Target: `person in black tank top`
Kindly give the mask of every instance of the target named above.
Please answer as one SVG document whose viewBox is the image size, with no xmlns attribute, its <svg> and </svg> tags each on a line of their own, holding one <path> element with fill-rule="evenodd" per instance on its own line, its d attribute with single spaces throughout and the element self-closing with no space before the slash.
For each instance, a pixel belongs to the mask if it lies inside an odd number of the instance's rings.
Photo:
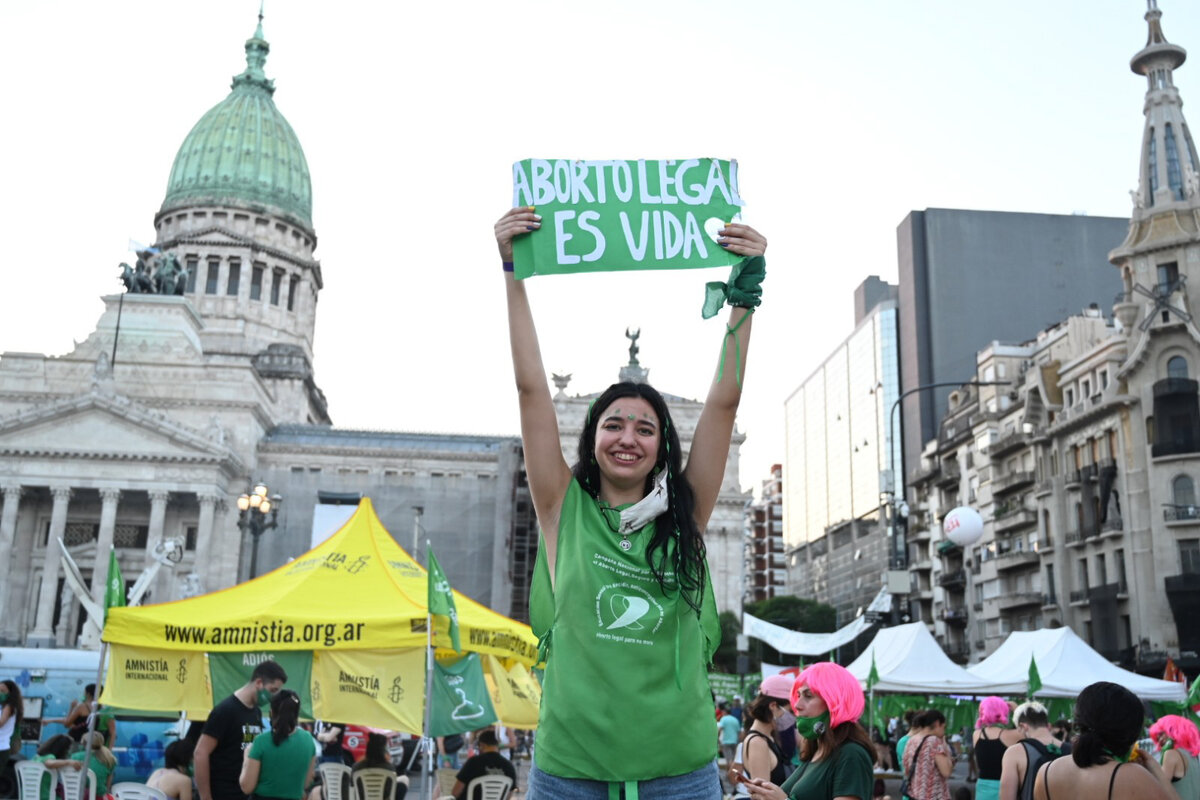
<svg viewBox="0 0 1200 800">
<path fill-rule="evenodd" d="M 790 676 L 774 675 L 764 680 L 759 693 L 745 709 L 746 718 L 752 723 L 742 745 L 742 767 L 740 772 L 745 779 L 766 778 L 776 785 L 781 785 L 789 773 L 787 760 L 774 739 L 775 722 L 790 706 L 789 694 L 793 680 Z M 738 787 L 738 795 L 748 796 L 737 783 L 738 776 L 731 768 L 730 777 L 731 783 Z"/>
</svg>

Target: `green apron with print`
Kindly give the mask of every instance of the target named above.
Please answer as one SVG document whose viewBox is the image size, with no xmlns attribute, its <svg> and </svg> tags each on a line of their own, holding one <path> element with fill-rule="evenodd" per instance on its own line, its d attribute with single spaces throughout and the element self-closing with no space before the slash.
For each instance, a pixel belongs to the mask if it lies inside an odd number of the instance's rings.
<svg viewBox="0 0 1200 800">
<path fill-rule="evenodd" d="M 721 638 L 711 581 L 706 577 L 700 616 L 687 603 L 675 588 L 673 572 L 667 575 L 665 594 L 647 564 L 646 549 L 654 532 L 654 521 L 627 537 L 631 549 L 622 550 L 614 511 L 611 528 L 593 498 L 572 478 L 562 504 L 553 588 L 541 546 L 535 566 L 530 606 L 532 628 L 545 649 L 546 661 L 535 758 L 538 768 L 553 776 L 622 783 L 687 774 L 713 761 L 717 752 L 716 726 L 706 667 Z"/>
</svg>

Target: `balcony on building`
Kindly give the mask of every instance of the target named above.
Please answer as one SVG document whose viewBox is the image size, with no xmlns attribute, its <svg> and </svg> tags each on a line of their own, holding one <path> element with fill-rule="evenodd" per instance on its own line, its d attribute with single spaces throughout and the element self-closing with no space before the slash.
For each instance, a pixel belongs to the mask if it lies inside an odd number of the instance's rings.
<svg viewBox="0 0 1200 800">
<path fill-rule="evenodd" d="M 968 624 L 968 613 L 965 606 L 946 606 L 942 612 L 942 618 L 946 623 L 963 629 Z"/>
<path fill-rule="evenodd" d="M 1099 533 L 1101 538 L 1114 538 L 1123 534 L 1123 519 L 1120 517 L 1111 517 L 1099 524 Z"/>
<path fill-rule="evenodd" d="M 1193 524 L 1200 523 L 1200 506 L 1192 505 L 1169 505 L 1163 509 L 1164 520 L 1170 527 L 1173 524 Z"/>
<path fill-rule="evenodd" d="M 943 573 L 938 576 L 938 585 L 949 590 L 961 592 L 965 589 L 967 578 L 965 569 L 959 569 Z"/>
<path fill-rule="evenodd" d="M 1036 479 L 1033 471 L 1022 471 L 1011 472 L 992 480 L 992 492 L 995 497 L 1032 485 Z"/>
<path fill-rule="evenodd" d="M 1068 548 L 1073 548 L 1082 546 L 1088 537 L 1085 531 L 1078 530 L 1072 530 L 1067 532 L 1064 538 L 1065 543 Z"/>
<path fill-rule="evenodd" d="M 1019 498 L 1014 498 L 1006 503 L 997 503 L 993 511 L 993 527 L 996 533 L 1002 534 L 1034 526 L 1038 523 L 1037 512 L 1024 507 Z"/>
<path fill-rule="evenodd" d="M 929 459 L 927 464 L 917 467 L 909 476 L 909 485 L 914 486 L 921 485 L 930 481 L 941 473 L 941 465 L 935 457 L 934 459 Z"/>
<path fill-rule="evenodd" d="M 957 487 L 961 482 L 961 467 L 956 459 L 949 459 L 942 462 L 941 470 L 935 481 L 937 487 L 945 489 L 951 487 Z"/>
<path fill-rule="evenodd" d="M 1002 435 L 990 443 L 988 450 L 989 455 L 993 461 L 1000 460 L 1006 455 L 1030 444 L 1032 437 L 1032 425 L 1028 425 L 1028 429 L 1021 427 Z"/>
<path fill-rule="evenodd" d="M 1052 478 L 1045 478 L 1035 482 L 1033 492 L 1036 497 L 1041 497 L 1053 494 L 1054 482 Z"/>
<path fill-rule="evenodd" d="M 1024 608 L 1032 606 L 1042 606 L 1044 596 L 1041 592 L 1025 591 L 1023 592 L 1011 592 L 1003 594 L 998 598 L 997 607 L 1002 612 L 1013 611 L 1020 608 Z"/>
<path fill-rule="evenodd" d="M 1086 588 L 1082 590 L 1074 590 L 1069 593 L 1069 602 L 1071 606 L 1078 606 L 1087 605 L 1089 592 Z"/>
<path fill-rule="evenodd" d="M 952 450 L 972 438 L 972 425 L 965 416 L 959 415 L 954 418 L 945 420 L 941 426 L 938 439 L 938 452 L 944 452 Z M 945 473 L 945 463 L 943 463 L 943 473 Z"/>
<path fill-rule="evenodd" d="M 1155 458 L 1200 453 L 1200 394 L 1197 381 L 1184 377 L 1168 377 L 1153 383 L 1154 411 L 1154 433 L 1150 454 Z"/>
<path fill-rule="evenodd" d="M 1042 595 L 1042 608 L 1045 610 L 1056 610 L 1058 607 L 1058 596 L 1054 593 L 1050 593 Z"/>
<path fill-rule="evenodd" d="M 965 641 L 959 642 L 951 642 L 945 646 L 944 651 L 949 658 L 956 663 L 962 665 L 967 663 L 970 656 L 970 647 L 969 643 Z"/>
<path fill-rule="evenodd" d="M 995 559 L 997 572 L 1010 571 L 1038 565 L 1040 561 L 1040 554 L 1036 551 L 1014 550 L 1016 549 L 998 554 Z"/>
<path fill-rule="evenodd" d="M 963 551 L 961 546 L 952 541 L 947 539 L 939 542 L 936 547 L 938 555 L 947 559 L 953 558 L 957 556 L 961 556 Z"/>
</svg>

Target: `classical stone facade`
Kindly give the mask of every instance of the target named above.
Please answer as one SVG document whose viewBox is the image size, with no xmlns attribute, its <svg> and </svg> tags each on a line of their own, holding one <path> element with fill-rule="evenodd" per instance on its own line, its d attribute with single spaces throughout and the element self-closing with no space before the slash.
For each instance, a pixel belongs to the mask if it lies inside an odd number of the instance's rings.
<svg viewBox="0 0 1200 800">
<path fill-rule="evenodd" d="M 64 571 L 58 543 L 61 538 L 93 600 L 101 600 L 111 551 L 129 583 L 170 549 L 183 558 L 158 574 L 145 600 L 155 603 L 229 586 L 250 576 L 251 533 L 240 527 L 236 498 L 260 481 L 278 496 L 275 527 L 262 534 L 255 549 L 260 575 L 310 548 L 316 507 L 323 495 L 368 496 L 399 544 L 424 556 L 429 538 L 455 589 L 507 615 L 527 619 L 529 588 L 538 542 L 518 437 L 335 429 L 313 371 L 313 335 L 322 275 L 312 217 L 311 181 L 299 140 L 273 102 L 274 83 L 262 71 L 269 48 L 260 25 L 246 45 L 247 69 L 233 79 L 231 93 L 198 121 L 178 151 L 155 223 L 157 242 L 138 256 L 152 266 L 173 256 L 186 273 L 181 292 L 110 295 L 94 332 L 63 356 L 7 352 L 0 354 L 0 642 L 40 646 L 95 646 L 96 634 Z M 719 607 L 739 608 L 743 496 L 737 484 L 738 446 L 744 437 L 736 433 L 722 492 L 707 535 Z M 555 401 L 569 461 L 591 395 L 569 398 L 561 390 Z M 668 395 L 686 452 L 701 403 Z"/>
</svg>

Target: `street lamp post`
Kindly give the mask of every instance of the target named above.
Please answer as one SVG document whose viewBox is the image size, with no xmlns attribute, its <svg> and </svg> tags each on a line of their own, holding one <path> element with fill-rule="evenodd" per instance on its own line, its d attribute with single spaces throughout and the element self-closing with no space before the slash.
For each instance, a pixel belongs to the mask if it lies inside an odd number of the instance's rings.
<svg viewBox="0 0 1200 800">
<path fill-rule="evenodd" d="M 251 535 L 252 547 L 249 579 L 257 577 L 257 560 L 259 539 L 264 532 L 277 527 L 277 516 L 282 497 L 278 494 L 269 496 L 269 488 L 262 482 L 255 484 L 252 490 L 238 497 L 237 506 L 239 510 L 238 528 Z"/>
</svg>

